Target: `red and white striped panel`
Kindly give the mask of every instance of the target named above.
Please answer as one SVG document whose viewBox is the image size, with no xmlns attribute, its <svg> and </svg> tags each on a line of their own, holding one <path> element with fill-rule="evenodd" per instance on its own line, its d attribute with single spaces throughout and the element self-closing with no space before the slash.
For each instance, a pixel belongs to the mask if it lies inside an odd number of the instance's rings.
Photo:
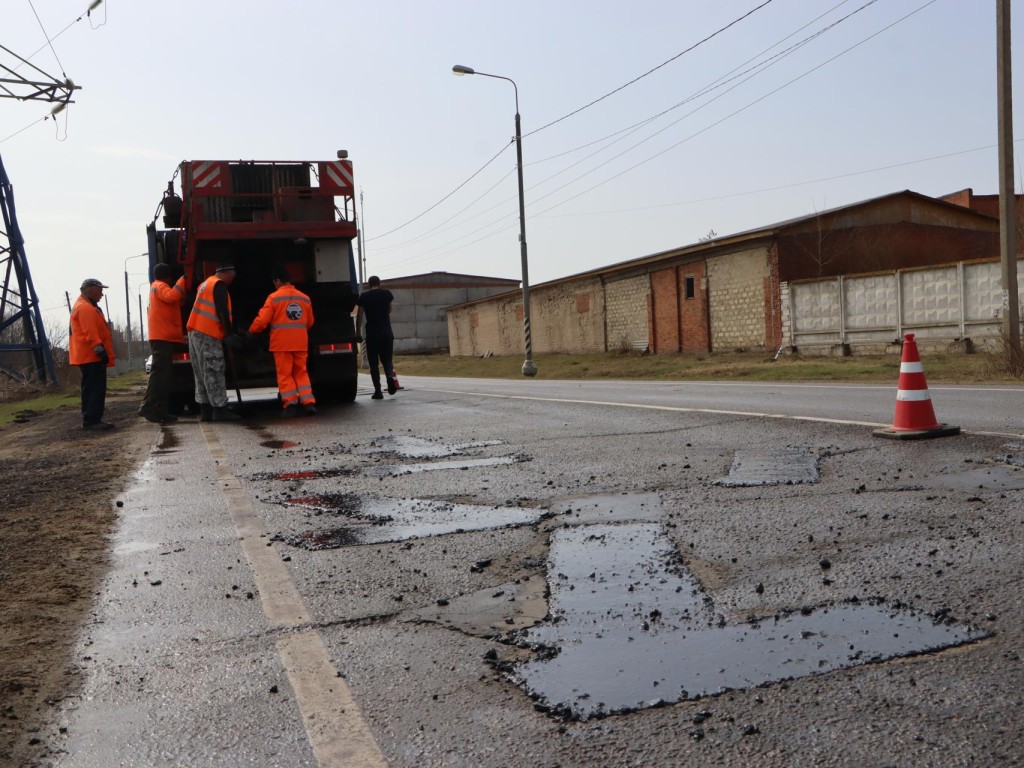
<svg viewBox="0 0 1024 768">
<path fill-rule="evenodd" d="M 198 161 L 192 163 L 192 173 L 193 187 L 197 189 L 218 189 L 223 187 L 226 174 L 225 164 L 223 162 L 207 161 Z"/>
<path fill-rule="evenodd" d="M 340 195 L 353 195 L 353 173 L 351 161 L 345 160 L 319 162 L 319 178 L 321 188 L 333 191 Z"/>
</svg>

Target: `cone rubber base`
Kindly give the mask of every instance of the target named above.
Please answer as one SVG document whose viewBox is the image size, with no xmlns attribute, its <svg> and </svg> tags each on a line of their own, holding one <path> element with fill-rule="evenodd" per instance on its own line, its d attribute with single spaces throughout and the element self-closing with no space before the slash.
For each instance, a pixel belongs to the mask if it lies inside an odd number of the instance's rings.
<svg viewBox="0 0 1024 768">
<path fill-rule="evenodd" d="M 895 429 L 890 427 L 878 429 L 873 431 L 874 436 L 883 438 L 901 440 L 908 440 L 927 439 L 960 434 L 960 427 L 943 424 L 933 428 L 916 430 L 912 429 Z"/>
</svg>

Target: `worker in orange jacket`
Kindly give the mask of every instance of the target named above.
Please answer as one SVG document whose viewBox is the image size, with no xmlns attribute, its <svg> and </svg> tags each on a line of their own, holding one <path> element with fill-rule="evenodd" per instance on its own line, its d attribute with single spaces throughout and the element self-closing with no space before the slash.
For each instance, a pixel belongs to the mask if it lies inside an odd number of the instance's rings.
<svg viewBox="0 0 1024 768">
<path fill-rule="evenodd" d="M 172 356 L 175 346 L 184 342 L 181 307 L 186 294 L 184 275 L 172 284 L 173 272 L 169 264 L 159 263 L 154 268 L 154 279 L 150 288 L 148 315 L 149 344 L 152 356 L 152 364 L 145 395 L 137 414 L 148 421 L 163 424 L 173 423 L 178 420 L 169 411 L 169 398 L 172 381 Z"/>
<path fill-rule="evenodd" d="M 316 414 L 315 400 L 307 370 L 308 344 L 308 330 L 315 323 L 310 298 L 293 286 L 288 272 L 284 265 L 277 265 L 272 272 L 275 291 L 270 294 L 250 326 L 249 332 L 255 334 L 270 328 L 270 349 L 274 357 L 283 417 L 297 416 L 301 411 L 308 415 Z"/>
<path fill-rule="evenodd" d="M 231 298 L 228 289 L 236 277 L 235 267 L 229 263 L 221 263 L 217 267 L 214 275 L 207 277 L 198 287 L 195 301 L 187 322 L 189 352 L 195 381 L 195 396 L 200 408 L 200 421 L 229 421 L 241 418 L 239 414 L 227 408 L 228 401 L 225 374 L 226 362 L 224 346 L 229 345 L 232 349 L 240 338 L 234 331 Z"/>
<path fill-rule="evenodd" d="M 81 283 L 80 294 L 71 311 L 69 333 L 69 364 L 79 367 L 81 375 L 81 405 L 83 421 L 83 429 L 93 431 L 109 430 L 114 426 L 102 420 L 105 408 L 105 399 L 107 379 L 107 368 L 114 366 L 115 358 L 111 330 L 98 303 L 107 287 L 99 279 L 89 278 Z"/>
</svg>

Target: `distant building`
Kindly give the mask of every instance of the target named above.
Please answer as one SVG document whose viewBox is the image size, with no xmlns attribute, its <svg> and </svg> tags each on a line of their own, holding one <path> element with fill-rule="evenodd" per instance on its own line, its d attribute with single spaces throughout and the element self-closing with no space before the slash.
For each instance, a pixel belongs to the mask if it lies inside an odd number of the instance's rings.
<svg viewBox="0 0 1024 768">
<path fill-rule="evenodd" d="M 852 351 L 890 351 L 906 331 L 936 344 L 966 349 L 979 342 L 990 345 L 999 335 L 999 221 L 994 215 L 994 196 L 977 196 L 967 189 L 940 199 L 903 191 L 739 233 L 617 263 L 531 286 L 531 327 L 534 353 L 630 350 L 698 353 L 744 349 L 820 351 L 843 355 Z M 447 313 L 451 354 L 457 356 L 522 354 L 523 312 L 521 295 L 511 292 L 450 307 Z"/>
<path fill-rule="evenodd" d="M 399 353 L 419 353 L 449 350 L 448 324 L 444 309 L 455 304 L 462 304 L 517 289 L 520 284 L 519 280 L 436 271 L 429 273 L 381 280 L 381 285 L 395 295 L 391 318 L 391 324 L 395 337 L 394 352 Z"/>
</svg>

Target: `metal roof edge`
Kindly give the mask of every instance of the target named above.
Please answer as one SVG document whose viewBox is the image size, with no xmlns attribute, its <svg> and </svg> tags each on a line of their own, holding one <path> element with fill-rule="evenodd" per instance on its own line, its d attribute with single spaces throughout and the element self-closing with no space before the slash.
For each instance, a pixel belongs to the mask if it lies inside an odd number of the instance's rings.
<svg viewBox="0 0 1024 768">
<path fill-rule="evenodd" d="M 776 223 L 771 225 L 715 238 L 711 240 L 671 249 L 581 272 L 530 286 L 531 291 L 555 286 L 588 278 L 606 276 L 643 268 L 655 263 L 675 258 L 704 255 L 714 251 L 724 251 L 735 246 L 772 238 L 784 230 L 792 228 L 796 225 L 812 221 L 824 215 L 829 215 L 855 208 L 878 203 L 892 198 L 908 196 L 935 206 L 954 209 L 989 223 L 993 221 L 992 217 L 965 207 L 910 190 L 905 189 Z M 447 307 L 444 311 L 463 308 L 512 296 L 521 291 L 510 291 Z"/>
</svg>

